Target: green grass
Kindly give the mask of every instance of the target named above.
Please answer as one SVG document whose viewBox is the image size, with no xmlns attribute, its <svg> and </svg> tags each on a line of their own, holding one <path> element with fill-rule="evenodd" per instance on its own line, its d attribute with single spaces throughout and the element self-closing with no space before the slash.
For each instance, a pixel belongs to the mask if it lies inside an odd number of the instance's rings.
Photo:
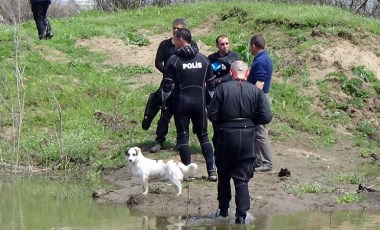
<svg viewBox="0 0 380 230">
<path fill-rule="evenodd" d="M 293 185 L 289 184 L 284 185 L 283 188 L 286 191 L 293 194 L 297 194 L 314 193 L 331 193 L 336 190 L 335 189 L 335 188 L 315 182 L 309 182 L 307 183 L 302 183 Z"/>
<path fill-rule="evenodd" d="M 361 194 L 346 194 L 342 195 L 333 197 L 335 203 L 341 204 L 345 204 L 352 203 L 361 202 L 365 200 L 364 196 Z"/>
<path fill-rule="evenodd" d="M 354 173 L 331 173 L 330 176 L 333 180 L 340 183 L 344 182 L 345 183 L 353 184 L 357 184 L 361 183 L 363 179 L 363 175 L 360 173 L 352 172 Z"/>
<path fill-rule="evenodd" d="M 109 65 L 104 63 L 109 57 L 105 54 L 92 52 L 89 48 L 76 46 L 76 41 L 97 36 L 121 40 L 126 44 L 144 46 L 150 44 L 146 37 L 170 31 L 172 20 L 180 16 L 188 20 L 190 30 L 201 25 L 210 29 L 210 33 L 203 33 L 193 38 L 213 48 L 215 37 L 221 34 L 227 34 L 235 44 L 234 48 L 249 64 L 252 60 L 248 44 L 252 34 L 260 32 L 267 38 L 267 48 L 273 59 L 275 74 L 271 91 L 272 107 L 275 117 L 270 126 L 274 140 L 283 141 L 290 137 L 296 138 L 306 132 L 310 137 L 310 143 L 318 147 L 330 146 L 338 142 L 341 138 L 334 128 L 337 124 L 347 124 L 352 121 L 344 109 L 352 103 L 357 108 L 366 108 L 362 98 L 379 96 L 380 83 L 374 79 L 372 71 L 360 66 L 353 66 L 350 78 L 337 72 L 317 84 L 321 92 L 317 97 L 304 94 L 300 87 L 309 88 L 313 86 L 308 67 L 303 63 L 295 62 L 297 56 L 308 52 L 326 41 L 313 39 L 309 36 L 312 30 L 322 31 L 327 36 L 336 36 L 340 33 L 351 33 L 359 28 L 380 36 L 380 25 L 379 21 L 358 16 L 337 8 L 317 6 L 260 2 L 250 3 L 231 3 L 199 3 L 190 5 L 180 4 L 162 8 L 152 7 L 136 10 L 122 10 L 115 13 L 87 11 L 72 17 L 51 20 L 55 33 L 53 40 L 38 41 L 34 22 L 30 21 L 20 24 L 20 44 L 17 61 L 22 71 L 21 86 L 15 75 L 15 53 L 13 39 L 14 31 L 12 26 L 0 25 L 0 93 L 2 97 L 0 105 L 0 133 L 18 125 L 20 113 L 24 115 L 19 143 L 8 137 L 0 142 L 0 161 L 14 162 L 18 153 L 21 164 L 35 164 L 45 166 L 57 165 L 65 159 L 64 166 L 71 167 L 78 163 L 90 166 L 96 170 L 89 178 L 97 178 L 97 170 L 104 167 L 124 164 L 123 150 L 128 146 L 135 145 L 146 147 L 154 143 L 156 119 L 149 131 L 142 130 L 140 124 L 148 95 L 156 89 L 157 85 L 148 84 L 137 88 L 139 75 L 153 72 L 153 63 L 137 65 Z M 363 123 L 357 127 L 358 136 L 357 143 L 359 154 L 366 156 L 380 147 L 364 136 L 371 132 L 373 125 Z M 353 98 L 348 101 L 337 101 L 328 93 L 336 86 L 346 92 Z M 312 105 L 319 98 L 329 110 L 327 118 L 312 109 Z M 175 129 L 171 128 L 164 147 L 172 148 L 175 144 Z M 192 152 L 200 152 L 199 143 L 192 138 Z M 107 119 L 94 116 L 96 110 L 103 111 Z M 303 189 L 309 191 L 317 188 L 310 185 Z M 164 153 L 163 158 L 169 157 L 170 153 Z"/>
</svg>

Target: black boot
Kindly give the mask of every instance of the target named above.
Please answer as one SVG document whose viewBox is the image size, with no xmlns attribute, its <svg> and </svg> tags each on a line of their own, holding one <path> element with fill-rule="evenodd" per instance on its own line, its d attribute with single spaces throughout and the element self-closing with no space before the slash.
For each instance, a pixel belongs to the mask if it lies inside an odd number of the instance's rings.
<svg viewBox="0 0 380 230">
<path fill-rule="evenodd" d="M 245 218 L 241 217 L 236 217 L 235 222 L 235 224 L 245 224 Z"/>
<path fill-rule="evenodd" d="M 46 39 L 51 39 L 53 36 L 51 25 L 50 26 L 49 20 L 47 20 L 46 31 Z"/>
<path fill-rule="evenodd" d="M 215 170 L 210 170 L 212 171 L 208 171 L 208 180 L 214 182 L 218 181 L 217 180 L 217 175 Z"/>
<path fill-rule="evenodd" d="M 224 217 L 228 217 L 228 207 L 227 209 L 223 208 L 220 208 L 219 211 L 219 216 Z"/>
<path fill-rule="evenodd" d="M 160 151 L 161 147 L 162 149 L 162 144 L 160 143 L 155 144 L 154 146 L 150 148 L 149 152 L 151 153 L 155 153 L 159 151 Z"/>
<path fill-rule="evenodd" d="M 40 36 L 39 34 L 39 39 L 42 40 L 46 39 L 46 34 L 41 34 Z"/>
</svg>

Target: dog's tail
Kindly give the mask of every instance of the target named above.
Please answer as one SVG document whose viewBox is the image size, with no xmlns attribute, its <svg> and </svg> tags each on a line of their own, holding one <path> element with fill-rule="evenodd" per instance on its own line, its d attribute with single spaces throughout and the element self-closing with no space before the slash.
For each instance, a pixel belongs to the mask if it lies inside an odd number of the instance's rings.
<svg viewBox="0 0 380 230">
<path fill-rule="evenodd" d="M 194 177 L 198 168 L 198 165 L 196 163 L 192 163 L 186 166 L 181 162 L 179 164 L 178 162 L 178 167 L 179 167 L 183 175 L 184 179 L 191 177 Z"/>
<path fill-rule="evenodd" d="M 165 170 L 166 179 L 167 178 L 176 178 L 180 180 L 181 182 L 183 179 L 183 174 L 181 169 L 179 168 L 174 160 L 169 160 L 166 165 Z"/>
</svg>

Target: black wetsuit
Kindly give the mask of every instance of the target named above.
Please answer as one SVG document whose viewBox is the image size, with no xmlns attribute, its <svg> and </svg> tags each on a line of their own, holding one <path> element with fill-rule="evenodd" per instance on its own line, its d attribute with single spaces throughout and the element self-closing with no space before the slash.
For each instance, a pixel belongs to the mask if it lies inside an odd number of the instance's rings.
<svg viewBox="0 0 380 230">
<path fill-rule="evenodd" d="M 190 119 L 193 125 L 193 131 L 197 136 L 205 159 L 208 172 L 215 170 L 214 165 L 213 147 L 209 140 L 207 130 L 207 118 L 205 108 L 205 90 L 214 91 L 214 86 L 209 81 L 212 77 L 212 70 L 208 59 L 191 46 L 185 46 L 177 50 L 177 53 L 168 60 L 167 69 L 164 80 L 163 91 L 167 93 L 171 92 L 173 99 L 173 106 L 174 116 L 177 134 L 177 138 L 181 161 L 186 165 L 191 164 L 191 158 L 189 146 L 189 131 Z M 172 84 L 174 84 L 174 88 L 172 91 Z"/>
<path fill-rule="evenodd" d="M 253 144 L 254 132 L 254 126 L 258 124 L 266 124 L 270 122 L 272 118 L 272 114 L 264 93 L 255 86 L 246 81 L 242 81 L 234 79 L 227 82 L 220 84 L 216 89 L 208 111 L 208 117 L 218 130 L 213 131 L 218 133 L 215 149 L 215 162 L 217 167 L 218 179 L 218 195 L 219 207 L 222 212 L 226 213 L 229 207 L 229 203 L 231 199 L 231 191 L 230 180 L 233 179 L 235 187 L 236 217 L 245 219 L 246 213 L 250 207 L 250 201 L 248 187 L 248 182 L 253 176 L 256 157 Z"/>
<path fill-rule="evenodd" d="M 156 141 L 162 145 L 166 139 L 165 137 L 168 133 L 168 129 L 171 117 L 173 116 L 173 112 L 171 106 L 171 96 L 166 101 L 165 109 L 162 109 L 162 105 L 161 96 L 162 86 L 163 82 L 161 81 L 160 87 L 153 93 L 150 96 L 145 109 L 144 115 L 144 119 L 142 125 L 143 129 L 145 130 L 149 129 L 151 123 L 154 118 L 159 111 L 161 109 L 161 115 L 158 122 L 156 132 Z M 155 59 L 155 66 L 160 72 L 164 74 L 166 70 L 166 66 L 169 59 L 176 51 L 176 49 L 172 41 L 172 38 L 169 38 L 162 41 L 158 47 Z M 199 48 L 196 43 L 192 40 L 191 45 L 197 49 Z"/>
</svg>

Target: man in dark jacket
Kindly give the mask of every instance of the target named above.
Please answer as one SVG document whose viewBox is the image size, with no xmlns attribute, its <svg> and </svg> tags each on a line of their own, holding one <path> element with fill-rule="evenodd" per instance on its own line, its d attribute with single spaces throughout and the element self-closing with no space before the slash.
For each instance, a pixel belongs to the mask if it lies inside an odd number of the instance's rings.
<svg viewBox="0 0 380 230">
<path fill-rule="evenodd" d="M 216 46 L 218 49 L 218 51 L 209 55 L 208 58 L 211 64 L 212 64 L 214 77 L 215 85 L 216 86 L 221 83 L 232 79 L 230 73 L 230 64 L 236 60 L 241 60 L 241 59 L 240 55 L 230 50 L 231 46 L 229 39 L 226 35 L 221 35 L 216 38 Z"/>
<path fill-rule="evenodd" d="M 233 79 L 227 82 L 220 84 L 216 89 L 208 111 L 208 117 L 218 129 L 218 135 L 217 144 L 215 148 L 215 160 L 217 168 L 218 178 L 218 184 L 217 188 L 218 192 L 219 211 L 219 215 L 223 217 L 227 217 L 231 195 L 230 181 L 232 177 L 235 187 L 236 217 L 235 222 L 238 224 L 244 224 L 250 205 L 250 200 L 248 188 L 249 179 L 253 177 L 256 157 L 253 144 L 254 132 L 255 125 L 260 124 L 266 124 L 270 122 L 272 118 L 272 114 L 268 103 L 263 92 L 255 86 L 245 80 L 249 74 L 248 65 L 244 62 L 239 60 L 234 62 L 231 67 L 231 74 Z"/>
<path fill-rule="evenodd" d="M 221 35 L 216 38 L 216 46 L 218 49 L 218 51 L 209 55 L 208 58 L 212 66 L 213 72 L 213 80 L 215 87 L 224 82 L 228 81 L 232 79 L 230 72 L 230 67 L 233 62 L 237 60 L 241 60 L 240 55 L 234 52 L 230 51 L 231 45 L 229 39 L 226 35 Z M 213 145 L 216 146 L 217 132 L 214 132 L 212 139 Z M 206 95 L 206 103 L 207 107 L 210 104 L 211 98 L 207 93 Z M 217 130 L 217 127 L 213 127 L 214 130 Z"/>
<path fill-rule="evenodd" d="M 211 66 L 207 58 L 190 45 L 191 41 L 191 33 L 187 28 L 177 29 L 174 38 L 174 42 L 177 49 L 176 54 L 170 57 L 167 64 L 167 69 L 164 75 L 163 94 L 163 102 L 172 93 L 174 117 L 176 127 L 178 147 L 182 163 L 186 165 L 191 164 L 191 155 L 189 147 L 189 126 L 191 121 L 193 125 L 193 132 L 196 134 L 201 146 L 203 156 L 204 156 L 208 173 L 208 179 L 215 182 L 217 179 L 214 162 L 213 147 L 209 140 L 207 130 L 207 118 L 205 108 L 205 85 L 207 86 L 207 90 L 212 94 L 214 90 L 214 86 L 209 81 L 212 77 L 212 71 Z M 174 89 L 171 88 L 174 83 Z"/>
<path fill-rule="evenodd" d="M 171 106 L 171 97 L 168 98 L 165 104 L 163 104 L 161 98 L 162 90 L 162 86 L 163 82 L 161 82 L 160 86 L 157 91 L 151 94 L 148 100 L 144 114 L 144 118 L 142 124 L 142 128 L 145 130 L 149 129 L 152 121 L 161 108 L 161 115 L 158 122 L 156 130 L 156 144 L 150 148 L 150 152 L 153 153 L 158 152 L 162 147 L 166 139 L 165 137 L 168 133 L 168 131 L 170 120 L 173 115 L 173 112 Z M 186 28 L 187 24 L 185 20 L 181 18 L 177 18 L 172 22 L 173 35 L 171 38 L 163 40 L 158 47 L 155 59 L 155 66 L 160 72 L 164 74 L 167 68 L 166 66 L 169 59 L 175 52 L 176 50 L 174 43 L 174 35 L 176 30 L 182 28 Z M 193 40 L 190 45 L 198 49 L 197 45 Z"/>
<path fill-rule="evenodd" d="M 33 13 L 33 17 L 35 21 L 38 33 L 39 38 L 40 40 L 45 39 L 49 39 L 53 38 L 52 29 L 46 15 L 49 7 L 51 3 L 51 0 L 30 0 L 32 13 Z"/>
</svg>

